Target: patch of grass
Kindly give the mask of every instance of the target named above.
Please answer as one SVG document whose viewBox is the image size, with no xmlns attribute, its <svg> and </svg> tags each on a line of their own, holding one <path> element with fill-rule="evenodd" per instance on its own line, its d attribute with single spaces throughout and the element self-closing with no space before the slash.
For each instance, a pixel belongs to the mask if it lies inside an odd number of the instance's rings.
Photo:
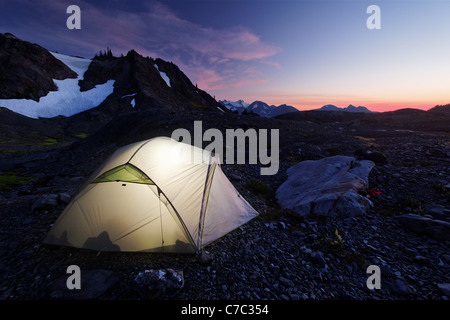
<svg viewBox="0 0 450 320">
<path fill-rule="evenodd" d="M 261 215 L 261 216 L 265 222 L 278 221 L 281 215 L 281 214 L 280 210 L 275 209 L 271 208 L 267 210 L 267 212 L 263 215 Z"/>
<path fill-rule="evenodd" d="M 90 135 L 87 133 L 79 133 L 74 135 L 76 136 L 74 137 L 77 137 L 83 139 L 88 137 Z"/>
<path fill-rule="evenodd" d="M 371 138 L 360 136 L 355 136 L 353 137 L 363 142 L 366 147 L 375 147 L 379 146 L 376 142 L 375 144 L 376 139 L 375 138 Z"/>
<path fill-rule="evenodd" d="M 0 153 L 5 154 L 9 154 L 18 153 L 22 152 L 22 150 L 10 149 L 6 150 L 1 150 Z"/>
<path fill-rule="evenodd" d="M 19 174 L 12 172 L 7 172 L 5 173 L 0 174 L 0 190 L 8 190 L 15 186 L 22 185 L 27 183 L 32 179 L 35 177 L 29 176 L 23 176 Z"/>
<path fill-rule="evenodd" d="M 208 109 L 204 106 L 198 103 L 192 102 L 190 103 L 196 108 L 201 110 L 205 110 Z"/>
<path fill-rule="evenodd" d="M 403 197 L 398 200 L 397 205 L 401 208 L 399 209 L 403 209 L 407 207 L 411 208 L 413 212 L 417 214 L 422 215 L 424 214 L 424 210 L 421 202 L 415 199 L 413 195 L 411 194 L 406 195 L 408 196 Z"/>
<path fill-rule="evenodd" d="M 344 241 L 340 235 L 338 229 L 336 229 L 333 236 L 330 237 L 327 233 L 327 235 L 323 235 L 317 238 L 316 243 L 315 243 L 317 247 L 323 250 L 331 253 L 335 256 L 340 257 L 345 257 L 346 253 L 344 249 Z"/>
<path fill-rule="evenodd" d="M 353 136 L 357 139 L 365 142 L 371 142 L 375 141 L 375 138 L 371 138 L 360 136 Z"/>
<path fill-rule="evenodd" d="M 291 163 L 298 163 L 302 161 L 309 160 L 311 160 L 310 159 L 301 155 L 294 154 L 292 155 L 287 156 L 285 161 Z"/>
<path fill-rule="evenodd" d="M 427 160 L 419 160 L 415 162 L 416 165 L 424 167 L 435 166 L 437 166 L 437 163 L 433 161 Z"/>
<path fill-rule="evenodd" d="M 45 137 L 39 144 L 43 146 L 50 146 L 58 144 L 59 142 L 58 140 L 53 138 L 47 137 Z"/>
<path fill-rule="evenodd" d="M 339 146 L 333 145 L 332 146 L 328 146 L 325 150 L 327 151 L 330 156 L 333 156 L 341 154 L 341 150 Z"/>
<path fill-rule="evenodd" d="M 351 262 L 355 262 L 359 267 L 365 266 L 366 260 L 365 258 L 360 252 L 356 251 L 346 255 L 346 257 L 347 261 Z"/>
<path fill-rule="evenodd" d="M 245 185 L 245 188 L 262 199 L 270 199 L 275 197 L 275 193 L 273 189 L 267 184 L 259 180 L 255 179 L 250 179 L 252 180 L 247 181 Z"/>
<path fill-rule="evenodd" d="M 445 185 L 441 183 L 442 184 L 435 184 L 430 187 L 437 193 L 442 195 L 447 198 L 447 201 L 450 202 L 450 189 L 445 186 Z"/>
<path fill-rule="evenodd" d="M 427 204 L 420 201 L 416 200 L 412 193 L 404 196 L 399 197 L 398 200 L 392 203 L 387 203 L 381 206 L 376 210 L 378 214 L 385 216 L 395 216 L 401 213 L 405 213 L 405 209 L 407 208 L 411 209 L 406 212 L 416 213 L 414 214 L 424 215 L 424 208 Z"/>
<path fill-rule="evenodd" d="M 338 229 L 335 229 L 334 235 L 330 236 L 327 234 L 317 238 L 315 244 L 318 248 L 322 250 L 330 253 L 337 257 L 345 259 L 349 262 L 355 262 L 359 267 L 363 266 L 366 262 L 364 255 L 357 251 L 348 252 L 345 248 L 345 242 L 339 233 Z"/>
<path fill-rule="evenodd" d="M 322 249 L 323 250 L 331 253 L 335 256 L 340 257 L 346 257 L 347 254 L 344 248 L 344 241 L 340 235 L 337 228 L 336 230 L 335 228 L 335 232 L 334 236 L 324 235 L 321 236 L 317 238 L 316 243 L 315 243 L 317 247 Z"/>
</svg>

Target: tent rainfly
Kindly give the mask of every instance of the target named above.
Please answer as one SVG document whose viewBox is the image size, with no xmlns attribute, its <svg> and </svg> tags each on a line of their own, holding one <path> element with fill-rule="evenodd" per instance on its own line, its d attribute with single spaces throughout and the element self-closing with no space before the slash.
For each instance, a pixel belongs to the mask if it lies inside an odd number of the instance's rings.
<svg viewBox="0 0 450 320">
<path fill-rule="evenodd" d="M 207 151 L 166 137 L 159 137 L 139 142 L 119 148 L 91 177 L 88 182 L 73 199 L 58 218 L 43 243 L 104 251 L 161 252 L 194 253 L 257 216 L 258 212 L 242 197 L 227 178 L 221 169 L 219 159 Z"/>
</svg>

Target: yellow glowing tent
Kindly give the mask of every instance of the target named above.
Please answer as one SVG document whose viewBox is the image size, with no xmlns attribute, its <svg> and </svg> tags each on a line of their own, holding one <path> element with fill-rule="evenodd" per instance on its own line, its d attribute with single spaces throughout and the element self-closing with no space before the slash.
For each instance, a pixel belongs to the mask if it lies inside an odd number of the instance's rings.
<svg viewBox="0 0 450 320">
<path fill-rule="evenodd" d="M 175 252 L 192 253 L 259 215 L 237 191 L 222 171 L 218 159 L 205 150 L 164 137 L 159 137 L 125 146 L 117 150 L 92 176 L 88 182 L 65 209 L 52 227 L 44 243 L 105 251 Z"/>
</svg>

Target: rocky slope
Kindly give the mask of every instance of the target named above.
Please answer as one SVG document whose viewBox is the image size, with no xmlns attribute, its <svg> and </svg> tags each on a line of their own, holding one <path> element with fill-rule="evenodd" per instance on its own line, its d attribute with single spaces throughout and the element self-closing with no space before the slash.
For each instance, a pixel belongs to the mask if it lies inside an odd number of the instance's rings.
<svg viewBox="0 0 450 320">
<path fill-rule="evenodd" d="M 127 111 L 131 109 L 130 100 L 135 99 L 135 109 L 140 110 L 151 108 L 168 108 L 177 110 L 210 109 L 216 112 L 221 112 L 216 108 L 222 106 L 209 95 L 209 94 L 193 85 L 189 79 L 175 64 L 159 59 L 144 57 L 132 49 L 126 56 L 120 57 L 107 56 L 94 58 L 85 74 L 83 79 L 79 84 L 82 91 L 92 89 L 95 85 L 104 83 L 111 79 L 116 80 L 115 84 L 114 95 L 99 109 L 103 111 L 110 109 L 109 113 L 114 114 L 120 111 Z M 169 78 L 169 83 L 163 79 L 162 73 Z"/>
<path fill-rule="evenodd" d="M 215 113 L 194 111 L 182 114 L 172 111 L 145 110 L 120 114 L 96 133 L 72 143 L 35 146 L 35 151 L 3 152 L 0 161 L 3 179 L 8 171 L 15 180 L 2 188 L 0 195 L 2 221 L 0 245 L 1 295 L 3 299 L 31 299 L 82 298 L 88 296 L 96 299 L 131 300 L 144 299 L 135 282 L 136 275 L 145 270 L 170 268 L 183 272 L 184 285 L 175 296 L 168 297 L 161 295 L 159 299 L 201 300 L 233 299 L 306 300 L 363 299 L 400 300 L 440 300 L 449 298 L 448 290 L 450 261 L 447 240 L 435 238 L 432 233 L 410 228 L 400 220 L 406 214 L 415 214 L 429 219 L 447 221 L 450 212 L 449 185 L 449 133 L 429 131 L 379 131 L 363 125 L 357 127 L 354 121 L 319 123 L 234 115 L 218 118 Z M 203 119 L 203 128 L 276 128 L 280 129 L 280 170 L 276 176 L 260 176 L 258 165 L 223 165 L 224 171 L 245 198 L 260 212 L 261 216 L 207 247 L 203 255 L 172 255 L 131 253 L 102 254 L 70 248 L 52 248 L 43 246 L 42 242 L 54 221 L 87 178 L 118 146 L 159 135 L 169 136 L 174 129 L 182 127 L 192 130 L 193 120 Z M 329 217 L 302 217 L 289 210 L 281 210 L 274 199 L 274 191 L 286 180 L 286 169 L 302 160 L 321 158 L 336 154 L 351 155 L 359 148 L 375 149 L 386 155 L 389 163 L 371 169 L 368 186 L 383 192 L 372 200 L 374 205 L 366 214 L 347 218 Z M 74 263 L 85 272 L 94 272 L 88 291 L 65 293 L 61 288 L 67 279 L 66 268 Z M 369 290 L 366 285 L 368 265 L 378 265 L 381 270 L 381 289 Z M 8 141 L 10 150 L 15 146 Z"/>
<path fill-rule="evenodd" d="M 217 113 L 229 112 L 206 92 L 193 85 L 190 80 L 175 64 L 159 59 L 144 57 L 132 49 L 126 56 L 114 57 L 110 51 L 96 55 L 92 60 L 84 59 L 83 64 L 88 63 L 87 71 L 83 69 L 84 74 L 78 75 L 60 60 L 43 47 L 21 40 L 10 34 L 0 34 L 0 99 L 32 99 L 37 101 L 51 91 L 59 91 L 53 80 L 62 80 L 68 78 L 81 78 L 75 86 L 73 95 L 81 94 L 109 81 L 114 81 L 113 92 L 98 102 L 87 110 L 87 117 L 108 118 L 118 113 L 133 110 L 143 110 L 151 108 L 167 108 L 180 111 L 191 110 L 210 110 Z M 54 114 L 54 112 L 41 111 L 47 114 Z M 71 91 L 68 95 L 72 100 Z M 73 57 L 63 56 L 69 59 Z"/>
<path fill-rule="evenodd" d="M 21 40 L 9 33 L 1 33 L 0 38 L 0 99 L 32 99 L 38 101 L 40 97 L 45 96 L 48 92 L 58 90 L 52 79 L 62 80 L 68 78 L 77 78 L 76 74 L 60 61 L 53 56 L 45 49 L 38 45 Z"/>
</svg>

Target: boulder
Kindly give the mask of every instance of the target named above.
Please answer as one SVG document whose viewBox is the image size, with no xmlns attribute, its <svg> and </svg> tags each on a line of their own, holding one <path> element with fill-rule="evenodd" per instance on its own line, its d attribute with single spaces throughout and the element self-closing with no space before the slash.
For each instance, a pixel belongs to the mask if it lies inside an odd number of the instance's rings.
<svg viewBox="0 0 450 320">
<path fill-rule="evenodd" d="M 81 281 L 81 289 L 68 289 L 67 282 L 69 275 L 62 276 L 53 281 L 49 284 L 50 294 L 50 298 L 60 300 L 91 300 L 100 298 L 104 293 L 116 283 L 118 279 L 112 271 L 99 269 L 95 270 L 83 270 L 82 268 L 80 277 Z"/>
<path fill-rule="evenodd" d="M 209 264 L 213 261 L 214 257 L 215 256 L 211 253 L 207 251 L 203 251 L 199 254 L 198 258 L 198 262 L 203 265 L 205 265 Z"/>
<path fill-rule="evenodd" d="M 34 203 L 32 207 L 32 212 L 34 212 L 40 210 L 45 210 L 50 209 L 57 206 L 59 203 L 60 198 L 59 195 L 55 194 L 48 194 L 41 197 L 36 201 Z"/>
<path fill-rule="evenodd" d="M 432 220 L 431 218 L 426 217 L 416 214 L 403 214 L 398 217 L 399 221 L 406 227 L 411 230 L 417 233 L 424 233 L 426 228 L 430 226 L 431 226 Z"/>
<path fill-rule="evenodd" d="M 374 162 L 367 160 L 357 161 L 354 157 L 344 156 L 333 156 L 317 160 L 311 160 L 303 161 L 293 166 L 287 170 L 288 178 L 277 190 L 276 195 L 278 202 L 283 209 L 291 209 L 304 216 L 311 214 L 326 216 L 341 216 L 346 217 L 364 214 L 367 208 L 373 205 L 371 201 L 358 193 L 368 188 L 368 177 L 371 170 L 374 166 Z"/>
<path fill-rule="evenodd" d="M 136 292 L 138 292 L 144 300 L 150 299 L 167 298 L 175 296 L 184 286 L 184 280 L 183 271 L 167 268 L 169 269 L 152 269 L 141 272 L 135 277 L 133 286 Z"/>
<path fill-rule="evenodd" d="M 450 241 L 450 222 L 439 220 L 433 220 L 431 226 L 426 227 L 426 233 L 431 237 L 437 240 L 444 241 Z"/>
<path fill-rule="evenodd" d="M 448 297 L 450 297 L 450 283 L 440 283 L 442 284 L 438 284 L 438 287 L 443 294 Z"/>
<path fill-rule="evenodd" d="M 430 205 L 425 208 L 425 213 L 431 215 L 434 219 L 445 220 L 443 221 L 448 220 L 450 219 L 450 215 L 446 213 L 448 211 L 447 210 L 444 206 L 440 205 Z"/>
<path fill-rule="evenodd" d="M 403 214 L 398 217 L 399 221 L 408 229 L 414 232 L 422 234 L 426 234 L 431 237 L 437 240 L 444 241 L 450 240 L 450 222 L 440 220 L 432 219 L 431 218 L 415 214 Z"/>
<path fill-rule="evenodd" d="M 397 279 L 390 283 L 390 287 L 393 292 L 399 295 L 408 295 L 413 293 L 406 283 L 399 279 Z"/>
</svg>

